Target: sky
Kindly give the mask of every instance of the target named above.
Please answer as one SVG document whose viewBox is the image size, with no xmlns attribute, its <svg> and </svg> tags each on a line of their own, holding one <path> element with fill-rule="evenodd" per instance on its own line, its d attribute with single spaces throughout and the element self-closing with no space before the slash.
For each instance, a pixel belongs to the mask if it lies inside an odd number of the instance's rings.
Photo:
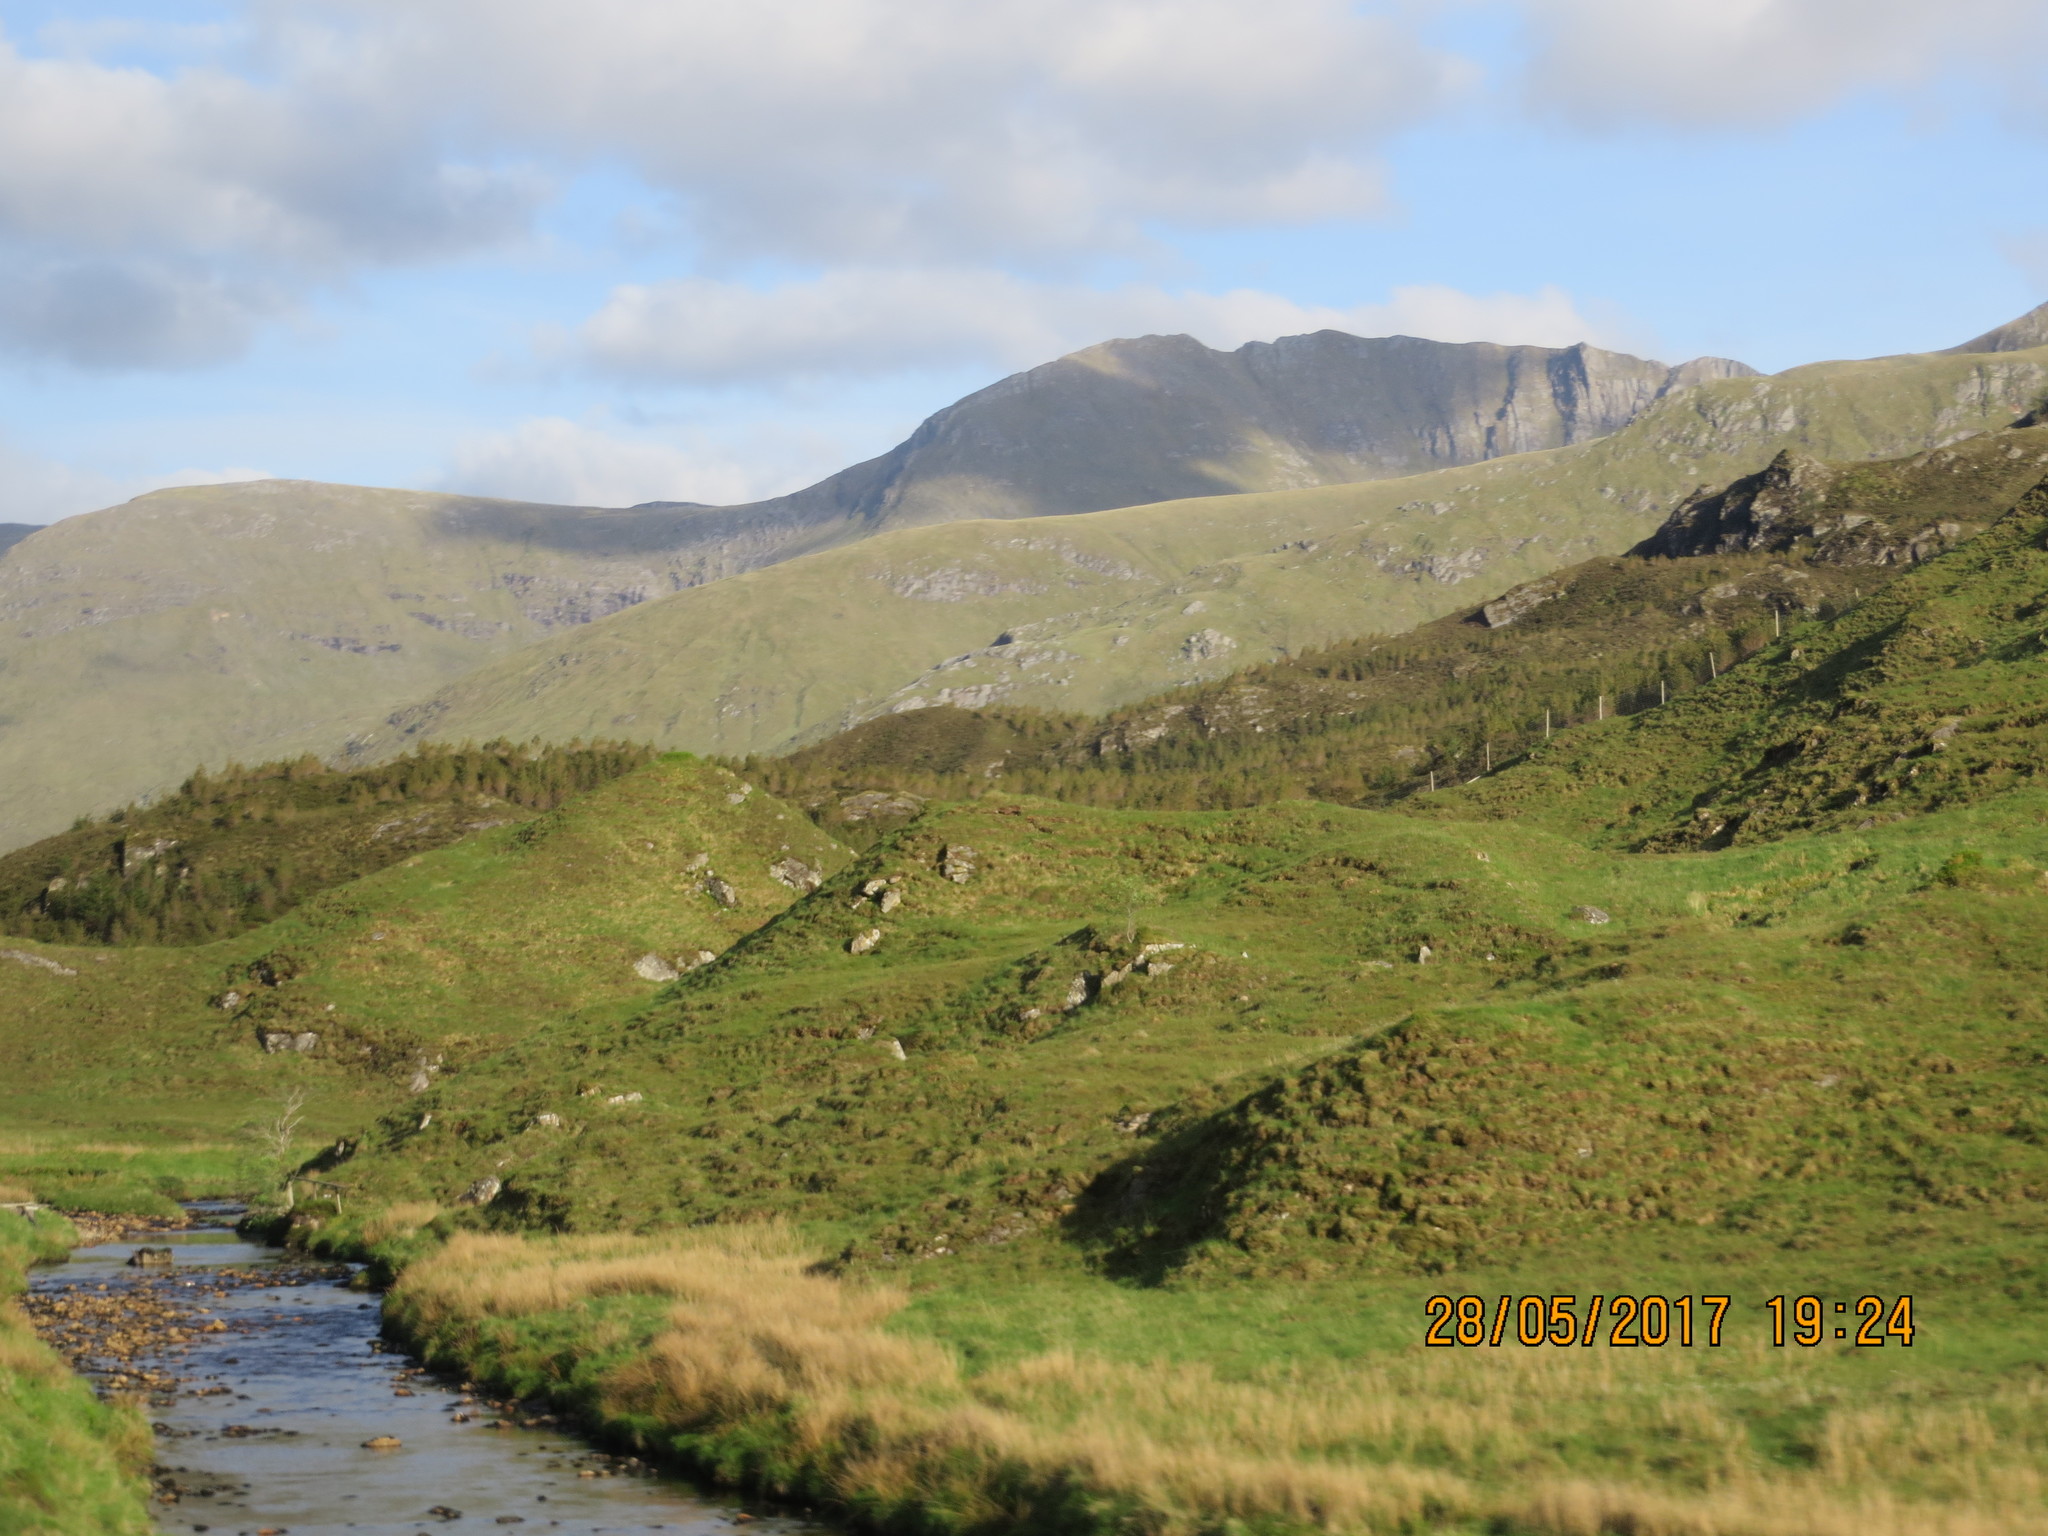
<svg viewBox="0 0 2048 1536">
<path fill-rule="evenodd" d="M 1671 361 L 1716 353 L 1762 368 L 1952 346 L 2048 300 L 2048 0 L 726 0 L 0 0 L 0 521 L 43 523 L 166 486 L 273 475 L 598 505 L 773 496 L 889 448 L 932 411 L 1008 373 L 1112 336 L 1185 331 L 1218 348 L 1316 329 L 1550 345 L 1584 341 Z"/>
</svg>

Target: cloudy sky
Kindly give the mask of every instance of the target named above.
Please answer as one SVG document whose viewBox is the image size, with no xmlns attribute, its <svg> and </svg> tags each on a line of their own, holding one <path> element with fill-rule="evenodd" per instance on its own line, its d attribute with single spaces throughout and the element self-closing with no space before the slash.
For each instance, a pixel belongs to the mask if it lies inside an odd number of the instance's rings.
<svg viewBox="0 0 2048 1536">
<path fill-rule="evenodd" d="M 0 520 L 42 522 L 164 485 L 267 474 L 608 504 L 650 499 L 739 500 L 786 490 L 889 446 L 928 412 L 1004 373 L 1109 336 L 1185 330 L 1218 347 L 1315 328 L 1551 344 L 1586 340 L 1673 360 L 1713 352 L 1762 366 L 1948 346 L 2048 299 L 2048 0 L 732 0 L 0 0 Z"/>
</svg>

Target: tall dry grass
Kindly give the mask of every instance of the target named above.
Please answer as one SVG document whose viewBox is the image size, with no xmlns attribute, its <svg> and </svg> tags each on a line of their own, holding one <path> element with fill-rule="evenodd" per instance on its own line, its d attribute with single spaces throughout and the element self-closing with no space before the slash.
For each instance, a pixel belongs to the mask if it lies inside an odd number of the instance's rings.
<svg viewBox="0 0 2048 1536">
<path fill-rule="evenodd" d="M 1791 1471 L 1763 1460 L 1733 1399 L 1792 1409 L 1817 1400 L 1814 1357 L 1755 1346 L 1714 1352 L 1569 1350 L 1415 1351 L 1366 1363 L 1309 1362 L 1245 1379 L 1226 1379 L 1198 1365 L 1133 1364 L 1056 1351 L 971 1376 L 945 1347 L 886 1327 L 908 1298 L 899 1288 L 841 1283 L 806 1272 L 810 1256 L 784 1232 L 744 1227 L 679 1237 L 534 1240 L 464 1235 L 408 1272 L 399 1294 L 415 1325 L 431 1331 L 574 1310 L 592 1298 L 633 1294 L 673 1299 L 666 1327 L 604 1380 L 604 1410 L 680 1433 L 775 1448 L 755 1462 L 870 1517 L 921 1511 L 951 1528 L 1024 1526 L 1064 1489 L 1120 1512 L 1110 1524 L 1159 1536 L 1214 1530 L 1227 1520 L 1357 1533 L 1467 1526 L 1575 1536 L 2031 1536 L 2048 1532 L 2040 1468 L 2048 1464 L 2043 1388 L 2029 1384 L 1954 1405 L 1882 1405 L 1830 1416 L 1812 1469 Z"/>
</svg>

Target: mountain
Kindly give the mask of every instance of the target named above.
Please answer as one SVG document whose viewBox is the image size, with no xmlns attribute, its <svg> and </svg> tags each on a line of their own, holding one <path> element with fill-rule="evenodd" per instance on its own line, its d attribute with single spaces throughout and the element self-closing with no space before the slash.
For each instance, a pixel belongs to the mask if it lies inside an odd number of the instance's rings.
<svg viewBox="0 0 2048 1536">
<path fill-rule="evenodd" d="M 376 757 L 491 716 L 523 736 L 621 733 L 741 752 L 829 732 L 869 712 L 965 696 L 1097 709 L 1325 638 L 1424 621 L 1448 606 L 1446 588 L 1485 568 L 1503 585 L 1638 538 L 1693 480 L 1752 469 L 1786 440 L 1831 457 L 1883 456 L 2004 421 L 2048 387 L 2031 354 L 1950 362 L 1939 387 L 1914 382 L 1926 359 L 1830 366 L 1856 404 L 1838 412 L 1821 386 L 1782 391 L 1711 359 L 1676 369 L 1597 351 L 1463 346 L 1322 334 L 1220 353 L 1177 337 L 1108 344 L 1005 382 L 937 416 L 898 452 L 784 501 L 732 508 L 656 504 L 614 512 L 281 481 L 170 491 L 57 525 L 0 554 L 0 848 L 177 783 L 193 766 L 343 750 Z M 637 629 L 617 630 L 535 680 L 490 669 L 510 652 L 663 595 L 710 592 L 806 552 L 817 564 L 783 582 L 734 588 L 709 606 L 679 608 L 645 632 L 667 666 L 680 654 L 664 624 L 685 624 L 690 675 L 656 685 L 603 679 L 609 656 L 637 675 Z M 1178 503 L 1120 533 L 1069 515 L 1054 534 L 1022 533 L 1012 518 L 1176 491 L 1311 485 Z M 1588 437 L 1640 413 L 1678 429 L 1652 460 L 1587 461 Z M 1369 574 L 1360 584 L 1312 550 L 1273 557 L 1370 514 Z M 1312 484 L 1428 465 L 1453 464 L 1405 493 L 1352 505 L 1353 489 Z M 1507 450 L 1545 443 L 1571 467 L 1554 507 Z M 1086 613 L 1138 602 L 1112 619 L 1167 631 L 1141 647 L 1123 629 L 1069 637 Z M 879 531 L 898 567 L 836 565 Z M 1194 603 L 1252 607 L 1226 624 L 1179 625 Z M 1524 491 L 1486 501 L 1481 486 L 1510 462 Z M 930 519 L 999 513 L 976 522 L 963 542 Z M 554 685 L 573 674 L 592 683 L 580 709 Z M 1681 462 L 1704 442 L 1729 450 L 1691 472 Z"/>
<path fill-rule="evenodd" d="M 931 416 L 898 448 L 791 495 L 737 510 L 786 529 L 794 550 L 844 527 L 867 531 L 969 518 L 1014 518 L 1094 511 L 1153 502 L 1394 477 L 1590 440 L 1617 430 L 1667 394 L 1705 380 L 1755 376 L 1744 363 L 1706 357 L 1675 367 L 1582 345 L 1562 349 L 1443 343 L 1402 336 L 1368 339 L 1328 330 L 1220 352 L 1184 335 L 1109 341 L 1003 380 Z"/>
<path fill-rule="evenodd" d="M 2018 318 L 1950 350 L 1956 353 L 1979 353 L 2020 351 L 2048 345 L 2048 303 L 2044 303 Z"/>
<path fill-rule="evenodd" d="M 0 555 L 0 849 L 174 782 L 193 765 L 319 751 L 505 651 L 640 602 L 904 524 L 1092 509 L 1211 491 L 1350 480 L 1597 436 L 1692 380 L 1749 370 L 1711 358 L 1674 368 L 1584 346 L 1560 350 L 1359 338 L 1328 332 L 1220 353 L 1180 336 L 1107 343 L 1004 381 L 938 413 L 899 449 L 788 498 L 733 508 L 669 502 L 611 511 L 276 480 L 158 492 L 103 512 L 68 519 Z"/>
<path fill-rule="evenodd" d="M 195 765 L 280 758 L 330 747 L 346 722 L 375 723 L 393 707 L 516 647 L 709 577 L 676 528 L 688 515 L 660 509 L 608 511 L 275 480 L 159 491 L 106 511 L 62 520 L 0 554 L 0 849 L 179 782 Z"/>
<path fill-rule="evenodd" d="M 1705 479 L 1717 485 L 1760 468 L 1788 444 L 1824 460 L 1888 459 L 2010 424 L 2048 393 L 2048 348 L 2019 354 L 1911 357 L 1815 365 L 1771 377 L 1715 380 L 1663 397 L 1623 430 L 1595 441 L 1393 480 L 1207 498 L 1031 521 L 988 520 L 899 529 L 674 595 L 488 664 L 355 738 L 349 750 L 372 756 L 429 738 L 628 736 L 695 751 L 761 753 L 820 739 L 866 718 L 938 704 L 1017 707 L 1090 714 L 1363 633 L 1397 633 L 1471 605 L 1473 591 L 1497 592 L 1599 554 L 1619 554 L 1650 534 Z"/>
<path fill-rule="evenodd" d="M 0 523 L 0 553 L 31 535 L 42 530 L 39 525 L 11 523 Z"/>
</svg>

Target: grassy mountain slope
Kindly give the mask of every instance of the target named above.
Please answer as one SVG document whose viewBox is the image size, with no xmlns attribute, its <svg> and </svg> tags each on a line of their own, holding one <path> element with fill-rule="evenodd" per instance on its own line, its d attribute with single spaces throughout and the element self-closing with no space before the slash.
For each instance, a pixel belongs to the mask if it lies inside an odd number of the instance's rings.
<svg viewBox="0 0 2048 1536">
<path fill-rule="evenodd" d="M 107 511 L 63 520 L 0 553 L 0 848 L 176 784 L 197 764 L 260 761 L 328 749 L 341 734 L 503 651 L 706 576 L 676 534 L 679 513 L 607 512 L 282 481 L 160 491 Z"/>
<path fill-rule="evenodd" d="M 0 523 L 0 552 L 4 552 L 7 548 L 34 533 L 40 531 L 40 525 L 9 523 Z"/>
<path fill-rule="evenodd" d="M 1385 804 L 1429 785 L 1459 782 L 1544 740 L 1544 730 L 1641 710 L 1698 685 L 1764 647 L 1784 624 L 1836 616 L 1913 565 L 1984 530 L 2048 473 L 2048 426 L 1989 433 L 1907 460 L 1830 467 L 1789 453 L 1723 491 L 1690 497 L 1650 539 L 1627 555 L 1585 561 L 1399 636 L 1369 636 L 1171 692 L 1098 718 L 1003 710 L 934 709 L 884 716 L 789 755 L 748 759 L 747 771 L 854 837 L 871 834 L 889 791 L 960 797 L 994 786 L 1085 803 L 1185 808 L 1245 805 L 1301 794 L 1348 804 Z"/>
<path fill-rule="evenodd" d="M 2048 662 L 2048 480 L 1983 535 L 1903 576 L 1849 613 L 1825 625 L 1800 625 L 1747 664 L 1661 710 L 1540 748 L 1513 770 L 1461 790 L 1438 814 L 1535 816 L 1634 845 L 1658 848 L 1706 847 L 1779 838 L 1796 831 L 1898 820 L 1925 809 L 1970 803 L 2034 780 L 2048 761 L 2040 704 Z"/>
<path fill-rule="evenodd" d="M 1398 632 L 1466 606 L 1471 590 L 1497 590 L 1641 540 L 1703 476 L 1717 483 L 1756 469 L 1786 443 L 1834 460 L 1897 457 L 1985 428 L 2003 428 L 2048 391 L 2048 351 L 1819 365 L 1764 379 L 1710 381 L 1663 400 L 1622 431 L 1592 443 L 1393 481 L 1167 503 L 1028 523 L 985 521 L 899 531 L 641 606 L 574 635 L 497 660 L 396 717 L 399 737 L 624 735 L 697 750 L 744 754 L 820 738 L 867 717 L 921 705 L 1002 703 L 1086 714 L 1363 632 Z"/>
<path fill-rule="evenodd" d="M 321 1126 L 339 1130 L 406 1096 L 414 1076 L 513 1039 L 559 1013 L 609 1019 L 644 1002 L 657 986 L 634 968 L 649 953 L 675 966 L 724 949 L 782 909 L 795 892 L 772 872 L 792 856 L 821 876 L 841 867 L 848 855 L 797 814 L 712 765 L 677 759 L 658 761 L 532 820 L 475 834 L 308 899 L 286 917 L 222 941 L 180 948 L 87 948 L 9 939 L 0 951 L 8 998 L 0 1039 L 7 1119 L 16 1126 L 177 1133 L 233 1128 L 265 1094 L 296 1081 L 309 1088 Z M 715 877 L 729 886 L 729 908 L 708 885 Z"/>
</svg>

